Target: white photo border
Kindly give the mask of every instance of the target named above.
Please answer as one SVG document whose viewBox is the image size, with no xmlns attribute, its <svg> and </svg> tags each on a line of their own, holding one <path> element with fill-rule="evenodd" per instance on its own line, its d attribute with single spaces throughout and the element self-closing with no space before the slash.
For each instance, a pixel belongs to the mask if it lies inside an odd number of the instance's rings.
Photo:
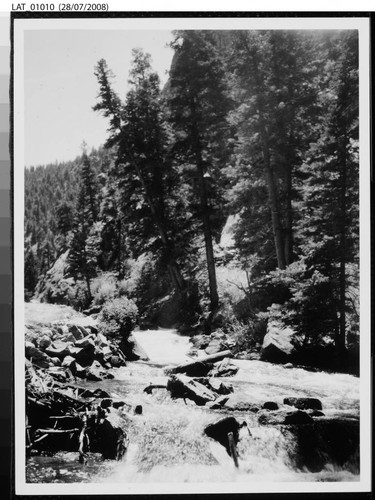
<svg viewBox="0 0 375 500">
<path fill-rule="evenodd" d="M 370 210 L 370 19 L 366 17 L 313 17 L 252 17 L 249 12 L 247 17 L 216 17 L 214 12 L 208 17 L 180 17 L 179 12 L 173 17 L 154 17 L 152 13 L 143 13 L 141 17 L 113 17 L 80 18 L 62 17 L 13 17 L 14 81 L 13 122 L 14 130 L 13 172 L 14 188 L 14 331 L 15 395 L 15 463 L 16 495 L 23 495 L 159 494 L 208 493 L 246 493 L 325 492 L 366 492 L 371 490 L 371 386 L 371 334 L 370 315 L 371 311 Z M 74 30 L 172 30 L 176 29 L 255 30 L 259 29 L 318 30 L 358 30 L 359 35 L 360 129 L 360 359 L 360 480 L 356 482 L 330 482 L 221 483 L 158 483 L 140 484 L 74 483 L 32 484 L 26 482 L 25 431 L 24 325 L 24 146 L 25 140 L 24 115 L 24 33 L 28 30 Z"/>
</svg>

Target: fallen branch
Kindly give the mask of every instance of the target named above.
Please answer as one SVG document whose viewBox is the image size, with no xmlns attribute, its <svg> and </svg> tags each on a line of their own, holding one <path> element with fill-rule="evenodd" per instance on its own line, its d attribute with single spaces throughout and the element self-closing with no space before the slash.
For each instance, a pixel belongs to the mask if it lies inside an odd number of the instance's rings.
<svg viewBox="0 0 375 500">
<path fill-rule="evenodd" d="M 46 434 L 68 434 L 76 432 L 80 432 L 80 429 L 76 428 L 72 428 L 74 429 L 36 429 L 35 433 L 36 432 Z"/>
<path fill-rule="evenodd" d="M 233 432 L 229 432 L 228 434 L 228 438 L 229 448 L 230 454 L 234 462 L 235 467 L 238 468 L 238 456 L 235 439 L 234 438 Z"/>
</svg>

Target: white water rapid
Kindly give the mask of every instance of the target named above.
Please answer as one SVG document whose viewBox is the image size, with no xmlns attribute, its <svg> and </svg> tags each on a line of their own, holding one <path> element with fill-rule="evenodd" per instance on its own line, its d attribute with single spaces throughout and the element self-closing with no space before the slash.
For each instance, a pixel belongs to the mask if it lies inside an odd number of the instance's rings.
<svg viewBox="0 0 375 500">
<path fill-rule="evenodd" d="M 31 482 L 68 482 L 133 483 L 231 483 L 337 481 L 357 481 L 359 476 L 349 463 L 341 467 L 329 462 L 320 472 L 311 472 L 304 466 L 297 467 L 293 457 L 297 454 L 295 436 L 286 426 L 259 426 L 256 414 L 249 412 L 237 412 L 231 413 L 241 422 L 246 422 L 238 447 L 239 467 L 235 467 L 224 447 L 204 435 L 204 427 L 228 414 L 222 411 L 216 412 L 182 399 L 172 400 L 165 389 L 155 389 L 151 395 L 142 391 L 150 383 L 165 384 L 167 379 L 163 369 L 169 365 L 182 363 L 189 360 L 186 354 L 190 347 L 188 337 L 178 335 L 175 330 L 134 331 L 136 338 L 151 359 L 147 362 L 133 362 L 117 370 L 115 378 L 95 384 L 133 405 L 142 405 L 143 415 L 128 415 L 130 444 L 124 460 L 120 462 L 107 461 L 101 464 L 79 465 L 72 454 L 60 454 L 56 457 L 30 459 L 28 473 Z M 282 406 L 284 397 L 299 396 L 321 399 L 325 417 L 359 417 L 359 379 L 350 375 L 315 372 L 257 361 L 232 360 L 240 368 L 235 376 L 223 379 L 233 385 L 234 391 L 255 404 L 261 405 L 266 401 L 273 401 Z"/>
</svg>

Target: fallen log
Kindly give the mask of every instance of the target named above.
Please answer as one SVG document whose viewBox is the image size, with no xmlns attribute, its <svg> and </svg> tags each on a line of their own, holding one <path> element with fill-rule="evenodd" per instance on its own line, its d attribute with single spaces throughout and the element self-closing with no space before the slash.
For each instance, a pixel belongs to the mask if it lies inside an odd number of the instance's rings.
<svg viewBox="0 0 375 500">
<path fill-rule="evenodd" d="M 167 385 L 165 384 L 149 384 L 148 386 L 144 388 L 143 392 L 147 393 L 148 394 L 152 394 L 152 391 L 155 389 L 167 389 Z"/>
<path fill-rule="evenodd" d="M 68 434 L 76 432 L 80 432 L 80 429 L 76 428 L 70 429 L 54 429 L 50 428 L 52 429 L 36 429 L 35 433 L 36 432 L 44 434 Z"/>
<path fill-rule="evenodd" d="M 190 376 L 205 376 L 209 371 L 214 363 L 228 357 L 232 357 L 232 353 L 230 350 L 226 350 L 217 353 L 197 358 L 193 361 L 170 368 L 168 368 L 168 373 L 172 374 L 177 373 L 184 373 Z"/>
</svg>

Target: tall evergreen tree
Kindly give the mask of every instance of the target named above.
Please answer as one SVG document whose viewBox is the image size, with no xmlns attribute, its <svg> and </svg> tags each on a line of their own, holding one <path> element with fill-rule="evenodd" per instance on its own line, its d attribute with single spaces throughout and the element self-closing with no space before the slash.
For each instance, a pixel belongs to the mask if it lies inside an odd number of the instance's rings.
<svg viewBox="0 0 375 500">
<path fill-rule="evenodd" d="M 165 187 L 167 183 L 168 169 L 166 162 L 166 133 L 163 126 L 160 97 L 160 83 L 158 75 L 151 68 L 150 56 L 139 49 L 134 49 L 132 66 L 129 80 L 130 88 L 121 112 L 122 120 L 121 129 L 117 137 L 116 143 L 118 147 L 115 171 L 111 175 L 117 179 L 117 186 L 121 194 L 120 207 L 125 226 L 130 239 L 133 230 L 139 241 L 142 232 L 149 240 L 152 233 L 155 238 L 160 238 L 164 258 L 174 287 L 179 290 L 185 290 L 185 281 L 178 264 L 173 243 L 169 234 Z M 94 109 L 105 109 L 106 116 L 112 116 L 113 122 L 115 112 L 103 98 L 101 106 Z M 139 219 L 135 225 L 135 219 Z"/>
<path fill-rule="evenodd" d="M 213 246 L 212 221 L 213 214 L 210 206 L 208 180 L 217 177 L 220 160 L 225 154 L 225 150 L 223 138 L 227 130 L 226 118 L 229 107 L 229 101 L 226 90 L 224 65 L 219 55 L 214 34 L 208 31 L 178 31 L 172 45 L 175 51 L 168 84 L 168 104 L 170 115 L 170 121 L 173 125 L 175 144 L 174 149 L 177 157 L 186 163 L 195 165 L 199 196 L 199 213 L 203 227 L 209 284 L 210 304 L 211 311 L 215 311 L 219 303 Z"/>
<path fill-rule="evenodd" d="M 256 200 L 256 191 L 261 192 L 262 178 L 268 194 L 268 211 L 273 233 L 275 252 L 278 266 L 281 270 L 293 261 L 293 179 L 301 163 L 301 154 L 310 141 L 315 111 L 317 62 L 311 55 L 309 38 L 300 32 L 276 31 L 241 31 L 234 34 L 229 63 L 234 73 L 233 84 L 235 97 L 238 101 L 237 109 L 232 114 L 232 123 L 238 128 L 238 143 L 237 150 L 252 179 L 250 187 Z"/>
<path fill-rule="evenodd" d="M 325 43 L 327 54 L 325 68 L 326 82 L 320 95 L 321 114 L 320 133 L 318 140 L 311 144 L 305 166 L 306 180 L 304 188 L 304 202 L 303 211 L 305 218 L 301 221 L 302 241 L 301 246 L 312 264 L 328 277 L 331 285 L 330 303 L 333 314 L 333 326 L 338 358 L 344 358 L 346 342 L 346 317 L 352 306 L 348 296 L 348 291 L 352 284 L 353 274 L 353 264 L 358 266 L 359 238 L 359 181 L 358 126 L 359 106 L 358 83 L 358 42 L 357 33 L 347 31 L 330 37 Z"/>
<path fill-rule="evenodd" d="M 94 172 L 86 152 L 82 154 L 82 160 L 80 172 L 80 191 L 78 197 L 73 225 L 73 233 L 70 248 L 68 261 L 72 275 L 77 279 L 84 279 L 87 285 L 88 301 L 92 300 L 90 280 L 96 275 L 98 262 L 97 261 L 98 254 L 97 250 L 97 245 L 93 245 L 92 240 L 93 237 L 92 230 L 98 218 L 98 190 Z"/>
<path fill-rule="evenodd" d="M 111 81 L 114 76 L 104 59 L 100 59 L 95 69 L 94 74 L 97 78 L 99 85 L 99 96 L 98 94 L 99 101 L 93 108 L 93 110 L 102 112 L 104 116 L 110 119 L 109 129 L 108 127 L 109 136 L 106 142 L 106 146 L 109 147 L 117 143 L 119 137 L 119 133 L 121 129 L 121 109 L 122 107 L 121 100 L 111 87 Z"/>
</svg>

